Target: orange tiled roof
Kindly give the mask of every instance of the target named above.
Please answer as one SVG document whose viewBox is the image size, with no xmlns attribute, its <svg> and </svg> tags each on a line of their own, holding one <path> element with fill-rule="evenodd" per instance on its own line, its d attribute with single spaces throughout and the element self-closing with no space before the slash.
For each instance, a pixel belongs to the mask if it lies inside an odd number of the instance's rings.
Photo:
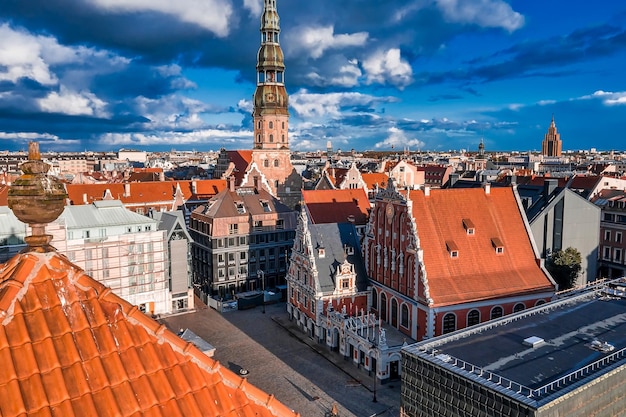
<svg viewBox="0 0 626 417">
<path fill-rule="evenodd" d="M 370 204 L 364 189 L 361 188 L 357 189 L 312 190 L 303 190 L 302 193 L 303 200 L 314 224 L 331 223 L 343 223 L 348 221 L 349 216 L 354 216 L 354 221 L 356 225 L 363 225 L 367 223 L 369 215 Z"/>
<path fill-rule="evenodd" d="M 9 186 L 0 184 L 0 206 L 8 206 L 8 194 Z"/>
<path fill-rule="evenodd" d="M 0 390 L 4 393 L 0 402 L 0 413 L 3 417 L 16 416 L 187 416 L 297 416 L 294 412 L 203 353 L 191 343 L 186 342 L 90 277 L 64 257 L 53 252 L 43 253 L 30 252 L 16 256 L 0 268 Z"/>
<path fill-rule="evenodd" d="M 156 182 L 143 183 L 139 182 L 126 184 L 130 187 L 130 194 L 126 196 L 125 189 L 125 184 L 117 183 L 111 184 L 68 184 L 66 188 L 69 200 L 76 205 L 84 204 L 84 198 L 86 194 L 88 204 L 102 199 L 107 189 L 111 192 L 111 196 L 115 199 L 121 200 L 123 204 L 137 204 L 169 201 L 173 201 L 176 188 L 178 184 L 183 194 L 186 201 L 198 195 L 207 196 L 212 196 L 225 189 L 227 185 L 225 180 L 200 180 L 190 181 L 178 181 Z M 193 193 L 193 184 L 195 181 L 196 193 Z"/>
<path fill-rule="evenodd" d="M 385 173 L 362 173 L 363 180 L 367 185 L 368 190 L 373 190 L 377 184 L 379 188 L 383 189 L 387 187 L 387 183 L 390 177 Z"/>
<path fill-rule="evenodd" d="M 539 266 L 512 188 L 491 188 L 489 195 L 482 188 L 470 189 L 434 189 L 427 197 L 422 190 L 410 191 L 410 198 L 413 202 L 413 214 L 424 255 L 424 261 L 431 298 L 435 305 L 448 305 L 494 298 L 514 293 L 555 290 L 552 283 Z M 466 218 L 474 225 L 474 235 L 468 235 L 463 223 Z M 453 258 L 450 253 L 450 246 L 456 246 L 458 257 Z M 503 253 L 497 254 L 493 242 L 504 247 Z"/>
</svg>

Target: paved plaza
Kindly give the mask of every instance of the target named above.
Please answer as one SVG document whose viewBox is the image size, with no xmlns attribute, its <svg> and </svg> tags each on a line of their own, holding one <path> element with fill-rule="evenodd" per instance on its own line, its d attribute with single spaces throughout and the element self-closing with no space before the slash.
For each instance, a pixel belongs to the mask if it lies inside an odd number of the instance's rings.
<svg viewBox="0 0 626 417">
<path fill-rule="evenodd" d="M 188 328 L 216 348 L 214 358 L 224 366 L 238 373 L 242 368 L 248 371 L 246 378 L 253 384 L 276 398 L 305 417 L 332 416 L 331 411 L 334 404 L 340 417 L 399 416 L 400 390 L 400 381 L 393 381 L 382 385 L 376 384 L 376 402 L 374 402 L 374 378 L 342 356 L 319 345 L 298 330 L 288 319 L 284 302 L 265 306 L 265 315 L 260 307 L 221 314 L 214 310 L 203 306 L 195 312 L 161 319 L 173 332 Z"/>
</svg>

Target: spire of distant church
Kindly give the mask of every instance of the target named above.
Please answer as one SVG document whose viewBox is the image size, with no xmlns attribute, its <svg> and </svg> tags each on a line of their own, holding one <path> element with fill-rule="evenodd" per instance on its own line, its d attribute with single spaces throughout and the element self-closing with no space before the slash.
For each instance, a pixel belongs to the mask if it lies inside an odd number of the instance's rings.
<svg viewBox="0 0 626 417">
<path fill-rule="evenodd" d="M 288 134 L 288 97 L 284 83 L 284 73 L 285 69 L 283 52 L 280 46 L 280 21 L 276 7 L 276 0 L 264 0 L 264 9 L 261 19 L 261 45 L 258 52 L 256 69 L 257 73 L 257 84 L 254 96 L 254 108 L 253 112 L 254 126 L 254 149 L 264 149 L 268 150 L 289 149 Z"/>
</svg>

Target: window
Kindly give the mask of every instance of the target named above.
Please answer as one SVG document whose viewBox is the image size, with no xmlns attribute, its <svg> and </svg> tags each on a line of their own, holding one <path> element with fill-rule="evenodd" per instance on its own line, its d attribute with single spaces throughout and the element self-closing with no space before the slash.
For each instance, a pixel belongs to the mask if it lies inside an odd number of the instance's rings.
<svg viewBox="0 0 626 417">
<path fill-rule="evenodd" d="M 457 258 L 459 254 L 458 250 L 458 246 L 456 245 L 454 241 L 446 241 L 446 248 L 452 258 Z"/>
<path fill-rule="evenodd" d="M 443 334 L 449 333 L 455 331 L 456 329 L 456 318 L 455 314 L 451 313 L 448 313 L 444 316 L 443 321 Z"/>
<path fill-rule="evenodd" d="M 614 256 L 613 261 L 619 263 L 621 263 L 622 259 L 622 249 L 620 248 L 615 248 L 614 251 Z"/>
<path fill-rule="evenodd" d="M 611 247 L 604 247 L 603 255 L 603 259 L 608 260 L 610 260 L 611 254 Z"/>
<path fill-rule="evenodd" d="M 274 167 L 279 167 L 279 161 L 280 160 L 276 159 L 274 161 Z"/>
<path fill-rule="evenodd" d="M 480 314 L 479 310 L 473 309 L 468 313 L 467 320 L 467 327 L 472 326 L 480 323 Z"/>
<path fill-rule="evenodd" d="M 269 167 L 269 159 L 268 161 L 267 159 L 263 161 L 264 165 L 264 167 Z"/>
<path fill-rule="evenodd" d="M 615 232 L 615 242 L 617 243 L 621 243 L 622 241 L 622 232 Z"/>
<path fill-rule="evenodd" d="M 262 207 L 264 212 L 271 212 L 271 208 L 268 201 L 262 200 L 261 199 L 260 203 Z"/>
<path fill-rule="evenodd" d="M 403 304 L 401 308 L 401 326 L 405 328 L 409 328 L 409 310 L 407 305 Z"/>
<path fill-rule="evenodd" d="M 269 129 L 273 129 L 274 128 L 273 123 L 272 121 L 269 121 Z"/>
<path fill-rule="evenodd" d="M 257 125 L 259 130 L 260 128 L 261 130 L 261 121 L 258 121 Z"/>
<path fill-rule="evenodd" d="M 494 319 L 499 318 L 503 316 L 503 311 L 502 307 L 498 306 L 494 307 L 493 307 L 491 311 L 491 319 Z"/>
<path fill-rule="evenodd" d="M 270 133 L 269 138 L 269 140 L 272 144 L 274 139 L 273 134 L 271 134 Z"/>
<path fill-rule="evenodd" d="M 604 235 L 604 240 L 606 241 L 610 241 L 611 239 L 611 231 L 607 230 L 605 230 Z"/>
<path fill-rule="evenodd" d="M 238 224 L 230 224 L 229 227 L 229 233 L 232 234 L 237 234 L 238 232 Z"/>
<path fill-rule="evenodd" d="M 246 258 L 247 253 L 244 251 L 245 252 L 240 252 L 240 260 L 245 260 Z"/>
<path fill-rule="evenodd" d="M 495 237 L 491 239 L 492 246 L 494 247 L 496 254 L 502 254 L 504 251 L 504 247 L 503 243 L 499 238 Z"/>
<path fill-rule="evenodd" d="M 513 312 L 516 313 L 525 310 L 525 305 L 522 303 L 517 303 L 514 307 Z"/>
<path fill-rule="evenodd" d="M 473 223 L 470 219 L 463 219 L 462 221 L 464 229 L 466 230 L 466 234 L 469 235 L 474 235 L 475 233 L 475 227 Z"/>
</svg>

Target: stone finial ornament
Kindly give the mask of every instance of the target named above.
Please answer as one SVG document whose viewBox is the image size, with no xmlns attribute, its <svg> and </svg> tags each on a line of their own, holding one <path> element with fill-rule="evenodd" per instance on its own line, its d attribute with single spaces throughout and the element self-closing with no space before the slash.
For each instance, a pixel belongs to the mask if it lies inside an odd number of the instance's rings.
<svg viewBox="0 0 626 417">
<path fill-rule="evenodd" d="M 19 220 L 30 225 L 32 230 L 32 235 L 24 238 L 28 246 L 25 251 L 32 251 L 45 252 L 55 250 L 49 244 L 52 239 L 51 235 L 45 234 L 45 225 L 55 220 L 63 212 L 67 195 L 63 185 L 57 178 L 48 175 L 49 165 L 41 160 L 38 142 L 29 142 L 28 161 L 22 163 L 20 167 L 23 173 L 11 186 L 8 193 L 8 206 Z"/>
</svg>

